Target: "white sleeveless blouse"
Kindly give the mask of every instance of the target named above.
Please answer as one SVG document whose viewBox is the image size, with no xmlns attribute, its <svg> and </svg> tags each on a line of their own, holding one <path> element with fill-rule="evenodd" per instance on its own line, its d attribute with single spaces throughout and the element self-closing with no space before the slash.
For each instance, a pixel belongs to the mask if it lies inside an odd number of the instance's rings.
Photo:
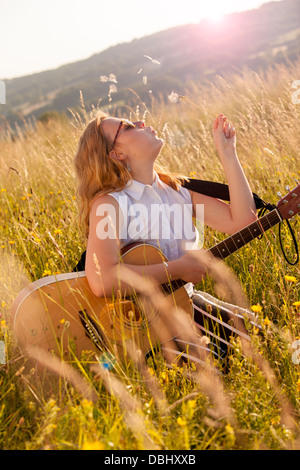
<svg viewBox="0 0 300 470">
<path fill-rule="evenodd" d="M 135 180 L 130 181 L 123 190 L 109 193 L 118 202 L 120 210 L 120 221 L 119 236 L 121 248 L 132 242 L 141 241 L 148 242 L 159 248 L 164 254 L 168 260 L 176 259 L 183 255 L 185 250 L 187 250 L 199 248 L 199 233 L 192 220 L 193 208 L 190 193 L 186 188 L 181 187 L 179 191 L 174 190 L 160 179 L 157 173 L 155 173 L 155 179 L 152 185 L 146 185 Z"/>
</svg>

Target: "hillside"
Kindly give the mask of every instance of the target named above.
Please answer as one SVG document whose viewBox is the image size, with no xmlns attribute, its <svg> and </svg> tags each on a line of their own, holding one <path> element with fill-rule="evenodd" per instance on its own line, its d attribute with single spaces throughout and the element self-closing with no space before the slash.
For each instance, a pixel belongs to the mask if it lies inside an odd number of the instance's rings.
<svg viewBox="0 0 300 470">
<path fill-rule="evenodd" d="M 193 80 L 212 80 L 215 75 L 247 66 L 255 70 L 265 67 L 275 62 L 294 61 L 300 54 L 300 0 L 284 0 L 266 4 L 258 9 L 229 15 L 217 25 L 207 21 L 173 28 L 127 43 L 117 45 L 79 62 L 67 64 L 56 69 L 4 81 L 6 85 L 6 105 L 0 105 L 0 113 L 11 123 L 32 116 L 38 117 L 47 110 L 54 110 L 63 112 L 70 108 L 76 108 L 79 104 L 79 90 L 83 92 L 84 100 L 87 105 L 96 104 L 101 100 L 104 105 L 109 99 L 108 92 L 111 82 L 101 82 L 99 77 L 114 74 L 117 79 L 117 92 L 111 95 L 112 103 L 117 104 L 127 103 L 132 94 L 127 90 L 131 88 L 146 101 L 151 89 L 153 96 L 166 95 L 173 90 L 183 93 L 185 84 Z M 144 55 L 155 58 L 160 64 L 154 63 Z M 142 79 L 147 76 L 147 83 Z"/>
</svg>

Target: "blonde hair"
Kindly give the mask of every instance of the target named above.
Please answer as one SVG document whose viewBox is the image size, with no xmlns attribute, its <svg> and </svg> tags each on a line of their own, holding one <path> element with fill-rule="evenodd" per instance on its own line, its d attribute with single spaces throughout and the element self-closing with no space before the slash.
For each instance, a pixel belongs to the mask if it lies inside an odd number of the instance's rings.
<svg viewBox="0 0 300 470">
<path fill-rule="evenodd" d="M 102 194 L 122 190 L 132 177 L 126 166 L 120 161 L 113 158 L 109 155 L 109 150 L 112 145 L 108 138 L 104 136 L 101 124 L 103 120 L 107 118 L 107 114 L 101 112 L 92 120 L 89 123 L 80 137 L 77 150 L 75 155 L 74 162 L 78 182 L 77 193 L 77 199 L 79 207 L 79 221 L 87 238 L 89 231 L 89 215 L 92 203 L 95 198 Z M 178 191 L 185 177 L 180 175 L 173 175 L 166 171 L 159 165 L 156 162 L 154 168 L 163 182 Z"/>
</svg>

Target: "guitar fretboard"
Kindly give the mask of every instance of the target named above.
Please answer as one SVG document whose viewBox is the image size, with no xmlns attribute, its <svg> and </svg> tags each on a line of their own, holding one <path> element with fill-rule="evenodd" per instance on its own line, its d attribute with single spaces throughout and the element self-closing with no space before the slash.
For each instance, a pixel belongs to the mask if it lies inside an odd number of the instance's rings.
<svg viewBox="0 0 300 470">
<path fill-rule="evenodd" d="M 238 232 L 237 232 L 208 250 L 213 256 L 219 258 L 224 259 L 228 256 L 236 251 L 254 239 L 258 237 L 281 221 L 281 217 L 276 209 L 272 210 L 272 211 Z"/>
</svg>

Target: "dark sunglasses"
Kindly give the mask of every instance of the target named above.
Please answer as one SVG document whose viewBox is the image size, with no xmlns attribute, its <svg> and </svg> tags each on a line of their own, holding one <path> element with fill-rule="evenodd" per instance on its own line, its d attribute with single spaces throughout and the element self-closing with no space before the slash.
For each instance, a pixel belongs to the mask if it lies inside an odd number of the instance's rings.
<svg viewBox="0 0 300 470">
<path fill-rule="evenodd" d="M 112 151 L 114 147 L 120 131 L 123 125 L 127 127 L 133 127 L 131 128 L 137 127 L 129 120 L 125 119 L 121 119 L 120 123 L 118 128 L 111 148 Z"/>
</svg>

